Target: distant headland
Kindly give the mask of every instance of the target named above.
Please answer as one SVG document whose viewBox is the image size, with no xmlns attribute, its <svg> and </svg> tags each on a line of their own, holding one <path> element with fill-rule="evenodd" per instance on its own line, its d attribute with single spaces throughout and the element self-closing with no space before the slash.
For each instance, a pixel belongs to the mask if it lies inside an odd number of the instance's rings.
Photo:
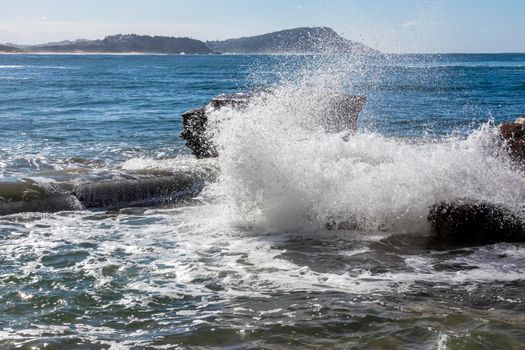
<svg viewBox="0 0 525 350">
<path fill-rule="evenodd" d="M 153 36 L 132 34 L 107 36 L 103 39 L 95 40 L 82 39 L 71 41 L 66 41 L 36 45 L 18 45 L 14 44 L 0 45 L 0 53 L 140 53 L 163 54 L 218 54 L 222 53 L 255 54 L 317 53 L 380 54 L 378 51 L 363 44 L 346 39 L 337 34 L 333 29 L 326 27 L 304 27 L 279 31 L 255 36 L 238 38 L 219 41 L 202 41 L 186 37 Z"/>
</svg>

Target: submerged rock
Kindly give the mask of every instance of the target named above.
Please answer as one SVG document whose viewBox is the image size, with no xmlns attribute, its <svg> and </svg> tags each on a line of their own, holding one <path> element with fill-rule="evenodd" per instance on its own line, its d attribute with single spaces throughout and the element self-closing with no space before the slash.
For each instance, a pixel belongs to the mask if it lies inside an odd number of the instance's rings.
<svg viewBox="0 0 525 350">
<path fill-rule="evenodd" d="M 0 183 L 0 216 L 26 212 L 53 212 L 71 210 L 100 209 L 115 209 L 127 207 L 148 206 L 172 203 L 191 198 L 199 194 L 207 181 L 213 179 L 214 174 L 204 171 L 180 171 L 173 173 L 143 174 L 137 173 L 121 175 L 129 178 L 108 179 L 75 185 L 67 182 L 62 183 L 54 182 L 50 185 L 42 185 L 30 180 L 19 181 L 11 183 L 7 182 Z"/>
<path fill-rule="evenodd" d="M 525 166 L 525 116 L 522 116 L 512 123 L 504 123 L 500 125 L 500 133 L 501 137 L 505 140 L 508 146 L 510 155 L 514 160 L 523 166 Z"/>
<path fill-rule="evenodd" d="M 47 212 L 45 213 L 53 212 L 75 210 L 80 210 L 84 208 L 75 196 L 66 194 L 60 195 L 56 195 L 36 199 L 5 202 L 0 202 L 0 215 L 9 215 L 26 212 Z"/>
<path fill-rule="evenodd" d="M 129 206 L 139 206 L 173 202 L 175 199 L 188 198 L 197 195 L 201 190 L 204 185 L 205 180 L 191 173 L 180 173 L 168 176 L 110 181 L 104 181 L 96 183 L 88 183 L 75 187 L 72 193 L 85 208 L 117 208 Z"/>
<path fill-rule="evenodd" d="M 435 240 L 436 242 L 466 244 L 490 244 L 500 242 L 525 242 L 525 222 L 503 205 L 469 199 L 462 199 L 454 201 L 438 203 L 431 208 L 429 214 L 428 219 L 431 225 Z"/>
<path fill-rule="evenodd" d="M 218 153 L 210 135 L 207 133 L 208 115 L 212 112 L 226 106 L 238 109 L 244 108 L 252 101 L 254 97 L 261 96 L 260 92 L 253 92 L 249 93 L 222 94 L 215 97 L 206 105 L 186 112 L 182 114 L 184 128 L 180 136 L 186 140 L 186 145 L 191 149 L 193 154 L 198 158 L 217 157 Z M 335 133 L 346 130 L 355 131 L 357 127 L 357 117 L 366 102 L 366 97 L 353 95 L 344 93 L 335 93 L 328 97 L 329 105 L 324 112 L 327 121 L 324 125 L 327 132 Z"/>
</svg>

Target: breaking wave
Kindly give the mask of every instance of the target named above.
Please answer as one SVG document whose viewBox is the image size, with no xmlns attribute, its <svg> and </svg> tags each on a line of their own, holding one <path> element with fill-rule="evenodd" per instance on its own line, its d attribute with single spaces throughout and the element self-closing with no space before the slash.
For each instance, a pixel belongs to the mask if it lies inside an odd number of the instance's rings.
<svg viewBox="0 0 525 350">
<path fill-rule="evenodd" d="M 342 70 L 329 65 L 299 76 L 292 81 L 282 83 L 269 92 L 263 94 L 244 110 L 224 108 L 212 114 L 211 121 L 214 126 L 212 133 L 219 147 L 221 176 L 218 183 L 211 186 L 210 192 L 226 198 L 232 220 L 241 225 L 256 226 L 267 231 L 279 231 L 316 230 L 330 224 L 368 231 L 426 232 L 428 228 L 427 216 L 430 207 L 440 201 L 468 198 L 504 204 L 522 215 L 525 198 L 525 178 L 522 172 L 513 166 L 499 137 L 497 129 L 490 120 L 466 137 L 454 136 L 438 139 L 412 139 L 387 137 L 368 131 L 329 133 L 325 126 L 334 117 L 325 113 L 334 92 L 352 88 L 348 81 L 356 69 Z"/>
</svg>

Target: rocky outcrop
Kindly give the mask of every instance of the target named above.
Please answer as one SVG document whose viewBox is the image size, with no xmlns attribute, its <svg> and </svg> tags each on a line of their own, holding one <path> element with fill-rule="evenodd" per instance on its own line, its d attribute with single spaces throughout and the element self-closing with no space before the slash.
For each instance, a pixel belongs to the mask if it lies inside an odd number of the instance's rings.
<svg viewBox="0 0 525 350">
<path fill-rule="evenodd" d="M 210 136 L 207 133 L 208 113 L 226 106 L 230 106 L 236 108 L 241 108 L 247 105 L 250 100 L 253 96 L 253 93 L 238 93 L 236 94 L 223 94 L 216 96 L 206 105 L 186 112 L 182 114 L 183 120 L 183 130 L 180 136 L 186 140 L 186 145 L 191 149 L 193 154 L 198 158 L 216 157 L 218 154 Z"/>
<path fill-rule="evenodd" d="M 237 109 L 241 109 L 246 107 L 254 97 L 261 95 L 259 91 L 249 93 L 225 94 L 216 96 L 205 106 L 188 111 L 182 114 L 183 120 L 183 130 L 180 136 L 186 140 L 186 145 L 191 149 L 193 154 L 198 158 L 216 157 L 218 153 L 211 136 L 207 131 L 208 118 L 208 114 L 225 106 L 229 106 Z M 325 120 L 324 126 L 327 132 L 333 133 L 348 130 L 355 131 L 357 127 L 357 122 L 358 114 L 364 106 L 366 99 L 364 96 L 358 96 L 342 93 L 333 93 L 328 99 L 328 107 L 324 110 Z"/>
<path fill-rule="evenodd" d="M 461 199 L 453 201 L 436 203 L 430 210 L 428 217 L 433 233 L 433 243 L 460 244 L 489 244 L 499 242 L 525 242 L 525 222 L 520 216 L 513 212 L 502 204 L 498 204 L 470 199 Z M 521 167 L 525 167 L 525 115 L 510 123 L 504 123 L 499 126 L 500 136 L 508 148 L 509 155 L 513 161 Z"/>
<path fill-rule="evenodd" d="M 500 134 L 507 144 L 509 151 L 509 153 L 513 160 L 523 166 L 525 166 L 525 116 L 522 116 L 512 123 L 504 123 L 500 125 Z"/>
<path fill-rule="evenodd" d="M 53 183 L 52 186 L 41 185 L 32 180 L 22 180 L 15 182 L 0 182 L 0 216 L 26 212 L 53 212 L 69 210 L 102 209 L 115 209 L 127 207 L 148 206 L 173 203 L 191 198 L 200 193 L 204 186 L 206 181 L 212 180 L 215 176 L 213 172 L 204 169 L 200 171 L 179 171 L 175 173 L 143 174 L 138 173 L 120 174 L 129 178 L 110 179 L 74 185 L 70 183 Z"/>
<path fill-rule="evenodd" d="M 435 240 L 439 242 L 466 244 L 488 244 L 500 242 L 525 242 L 525 222 L 503 205 L 469 199 L 462 199 L 453 201 L 438 203 L 431 208 L 428 218 L 435 236 Z"/>
</svg>

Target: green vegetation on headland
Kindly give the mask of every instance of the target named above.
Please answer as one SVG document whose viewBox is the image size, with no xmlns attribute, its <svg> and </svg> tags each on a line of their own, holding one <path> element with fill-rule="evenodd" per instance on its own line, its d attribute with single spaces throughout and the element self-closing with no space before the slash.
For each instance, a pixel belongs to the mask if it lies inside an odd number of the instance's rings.
<svg viewBox="0 0 525 350">
<path fill-rule="evenodd" d="M 7 53 L 16 53 L 24 51 L 20 49 L 19 48 L 5 45 L 4 45 L 0 45 L 0 52 Z"/>
<path fill-rule="evenodd" d="M 218 41 L 210 41 L 204 42 L 196 39 L 161 36 L 138 35 L 134 34 L 124 35 L 120 34 L 110 36 L 97 40 L 89 40 L 81 39 L 73 41 L 66 41 L 36 45 L 18 45 L 10 44 L 10 46 L 0 45 L 0 52 L 15 53 L 19 52 L 26 53 L 124 53 L 128 52 L 143 53 L 174 54 L 186 53 L 191 54 L 236 53 L 248 54 L 255 53 L 344 53 L 377 54 L 378 51 L 360 43 L 348 40 L 340 36 L 331 28 L 323 27 L 315 27 L 313 28 L 298 28 L 279 31 L 261 35 Z"/>
<path fill-rule="evenodd" d="M 363 44 L 346 39 L 337 34 L 333 29 L 326 27 L 316 27 L 314 28 L 298 28 L 279 31 L 261 35 L 232 39 L 221 41 L 207 41 L 206 44 L 212 49 L 217 52 L 240 53 L 344 53 L 377 54 L 380 52 Z"/>
</svg>

